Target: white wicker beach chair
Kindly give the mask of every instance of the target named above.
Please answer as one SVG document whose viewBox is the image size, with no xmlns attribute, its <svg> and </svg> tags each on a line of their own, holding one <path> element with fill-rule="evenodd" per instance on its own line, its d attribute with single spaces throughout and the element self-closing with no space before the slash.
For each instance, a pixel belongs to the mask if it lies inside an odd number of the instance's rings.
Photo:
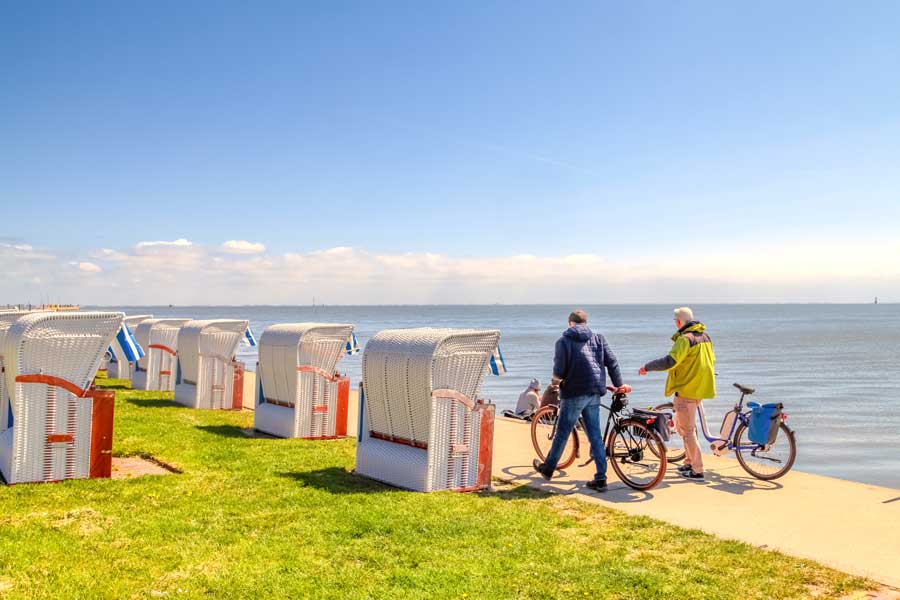
<svg viewBox="0 0 900 600">
<path fill-rule="evenodd" d="M 12 410 L 9 400 L 6 383 L 4 358 L 3 354 L 5 351 L 4 345 L 7 332 L 14 322 L 22 316 L 32 311 L 24 310 L 2 310 L 0 313 L 0 431 L 4 431 L 8 427 L 11 420 Z"/>
<path fill-rule="evenodd" d="M 145 356 L 138 360 L 132 374 L 132 388 L 141 390 L 174 391 L 176 379 L 177 361 L 177 353 L 179 349 L 179 333 L 182 325 L 191 321 L 186 318 L 150 318 L 139 323 L 135 332 L 135 338 L 144 350 Z"/>
<path fill-rule="evenodd" d="M 112 378 L 131 379 L 135 364 L 135 362 L 126 360 L 125 354 L 122 350 L 121 346 L 114 339 L 111 345 L 111 356 L 107 366 L 108 377 Z M 132 333 L 135 333 L 138 325 L 145 320 L 153 318 L 153 315 L 130 315 L 125 317 L 123 327 L 127 326 Z"/>
<path fill-rule="evenodd" d="M 349 393 L 349 380 L 336 378 L 334 374 L 337 363 L 345 353 L 354 328 L 348 324 L 298 323 L 272 325 L 265 329 L 259 341 L 259 355 L 254 422 L 255 429 L 280 437 L 288 438 L 329 439 L 346 435 L 347 408 L 345 396 L 339 398 L 340 385 L 345 385 L 344 394 Z"/>
<path fill-rule="evenodd" d="M 75 312 L 68 313 L 42 312 L 22 316 L 10 326 L 4 343 L 5 373 L 13 415 L 13 424 L 0 434 L 0 469 L 7 484 L 89 477 L 92 425 L 92 400 L 89 389 L 103 356 L 122 321 L 123 313 Z"/>
<path fill-rule="evenodd" d="M 234 359 L 237 349 L 247 330 L 249 323 L 245 320 L 217 319 L 219 320 L 195 320 L 184 324 L 179 334 L 179 348 L 178 359 L 179 371 L 175 389 L 175 401 L 188 407 L 208 409 L 234 409 L 234 384 L 235 364 Z"/>
<path fill-rule="evenodd" d="M 494 406 L 477 401 L 482 379 L 488 371 L 500 337 L 499 331 L 438 329 L 383 330 L 367 343 L 363 358 L 363 388 L 360 401 L 360 423 L 356 460 L 356 472 L 395 486 L 420 491 L 452 490 L 467 491 L 489 487 L 493 432 Z"/>
</svg>

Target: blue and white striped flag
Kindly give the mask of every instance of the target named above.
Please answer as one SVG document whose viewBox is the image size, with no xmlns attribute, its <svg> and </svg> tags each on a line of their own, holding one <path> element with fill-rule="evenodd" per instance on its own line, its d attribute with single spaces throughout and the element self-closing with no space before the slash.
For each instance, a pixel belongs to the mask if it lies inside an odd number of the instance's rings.
<svg viewBox="0 0 900 600">
<path fill-rule="evenodd" d="M 347 340 L 345 351 L 347 355 L 354 355 L 360 353 L 360 348 L 355 332 L 351 332 L 351 337 Z"/>
<path fill-rule="evenodd" d="M 144 351 L 138 343 L 130 329 L 126 324 L 123 324 L 116 336 L 116 340 L 123 353 L 122 357 L 125 361 L 132 362 L 136 361 L 145 356 Z M 113 356 L 117 353 L 112 352 Z"/>
<path fill-rule="evenodd" d="M 242 342 L 252 347 L 257 347 L 257 341 L 250 327 L 248 326 L 244 334 L 244 339 L 243 337 Z"/>
<path fill-rule="evenodd" d="M 498 344 L 493 354 L 490 359 L 490 365 L 491 373 L 497 376 L 504 375 L 507 371 L 502 353 Z"/>
</svg>

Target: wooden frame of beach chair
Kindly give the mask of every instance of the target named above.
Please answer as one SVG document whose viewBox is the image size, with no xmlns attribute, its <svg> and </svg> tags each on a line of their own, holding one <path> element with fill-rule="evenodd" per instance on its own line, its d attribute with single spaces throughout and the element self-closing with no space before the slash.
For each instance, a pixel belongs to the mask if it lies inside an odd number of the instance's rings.
<svg viewBox="0 0 900 600">
<path fill-rule="evenodd" d="M 107 365 L 108 378 L 131 379 L 135 363 L 124 359 L 124 353 L 121 349 L 115 338 L 111 344 L 112 354 Z M 153 318 L 153 315 L 130 315 L 125 317 L 123 325 L 128 327 L 136 335 L 136 329 L 139 324 L 145 320 Z M 146 353 L 146 348 L 142 347 Z"/>
<path fill-rule="evenodd" d="M 178 403 L 192 408 L 207 409 L 241 409 L 235 389 L 237 384 L 235 376 L 237 362 L 234 357 L 249 325 L 247 320 L 214 319 L 189 321 L 182 326 L 179 335 L 178 370 L 174 400 Z"/>
<path fill-rule="evenodd" d="M 90 476 L 92 438 L 93 400 L 89 387 L 112 338 L 120 327 L 124 314 L 111 312 L 41 312 L 21 316 L 10 327 L 4 343 L 5 373 L 13 415 L 13 424 L 0 434 L 0 471 L 8 484 L 83 478 Z"/>
<path fill-rule="evenodd" d="M 483 378 L 490 368 L 490 361 L 499 342 L 500 331 L 491 330 L 421 329 L 383 330 L 366 344 L 363 359 L 363 384 L 360 396 L 360 422 L 355 469 L 357 473 L 398 487 L 427 492 L 441 490 L 471 491 L 490 487 L 493 436 L 494 406 L 477 400 Z"/>
<path fill-rule="evenodd" d="M 258 342 L 259 356 L 254 421 L 254 429 L 283 438 L 330 439 L 346 436 L 349 389 L 349 379 L 334 376 L 336 365 L 345 353 L 354 328 L 348 324 L 298 323 L 272 325 L 265 329 Z"/>
<path fill-rule="evenodd" d="M 191 320 L 186 318 L 149 318 L 139 323 L 135 332 L 135 338 L 145 351 L 145 356 L 138 361 L 132 373 L 132 389 L 174 392 L 176 382 L 177 358 L 180 328 Z"/>
</svg>

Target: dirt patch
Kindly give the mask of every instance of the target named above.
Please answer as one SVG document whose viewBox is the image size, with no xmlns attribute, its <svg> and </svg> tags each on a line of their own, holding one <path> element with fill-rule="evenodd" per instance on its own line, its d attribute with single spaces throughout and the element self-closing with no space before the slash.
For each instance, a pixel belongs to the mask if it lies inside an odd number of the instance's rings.
<svg viewBox="0 0 900 600">
<path fill-rule="evenodd" d="M 151 458 L 136 456 L 130 457 L 113 457 L 112 462 L 112 479 L 126 479 L 150 475 L 167 475 L 180 472 L 178 469 Z"/>
</svg>

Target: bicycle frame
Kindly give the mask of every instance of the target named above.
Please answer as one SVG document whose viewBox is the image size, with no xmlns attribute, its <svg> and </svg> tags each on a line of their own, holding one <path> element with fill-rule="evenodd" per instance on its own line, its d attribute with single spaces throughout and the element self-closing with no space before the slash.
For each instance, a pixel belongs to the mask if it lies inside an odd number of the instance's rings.
<svg viewBox="0 0 900 600">
<path fill-rule="evenodd" d="M 702 402 L 698 406 L 698 413 L 700 420 L 702 432 L 708 443 L 725 442 L 728 451 L 732 451 L 739 447 L 742 450 L 747 450 L 751 451 L 760 448 L 759 444 L 753 444 L 736 446 L 733 442 L 734 436 L 739 423 L 742 423 L 749 428 L 749 420 L 745 413 L 742 412 L 744 396 L 743 393 L 739 402 L 734 406 L 733 411 L 737 413 L 736 417 L 733 422 L 727 438 L 718 437 L 718 435 L 714 436 L 709 433 L 706 417 Z M 727 412 L 723 422 L 727 417 Z"/>
</svg>

